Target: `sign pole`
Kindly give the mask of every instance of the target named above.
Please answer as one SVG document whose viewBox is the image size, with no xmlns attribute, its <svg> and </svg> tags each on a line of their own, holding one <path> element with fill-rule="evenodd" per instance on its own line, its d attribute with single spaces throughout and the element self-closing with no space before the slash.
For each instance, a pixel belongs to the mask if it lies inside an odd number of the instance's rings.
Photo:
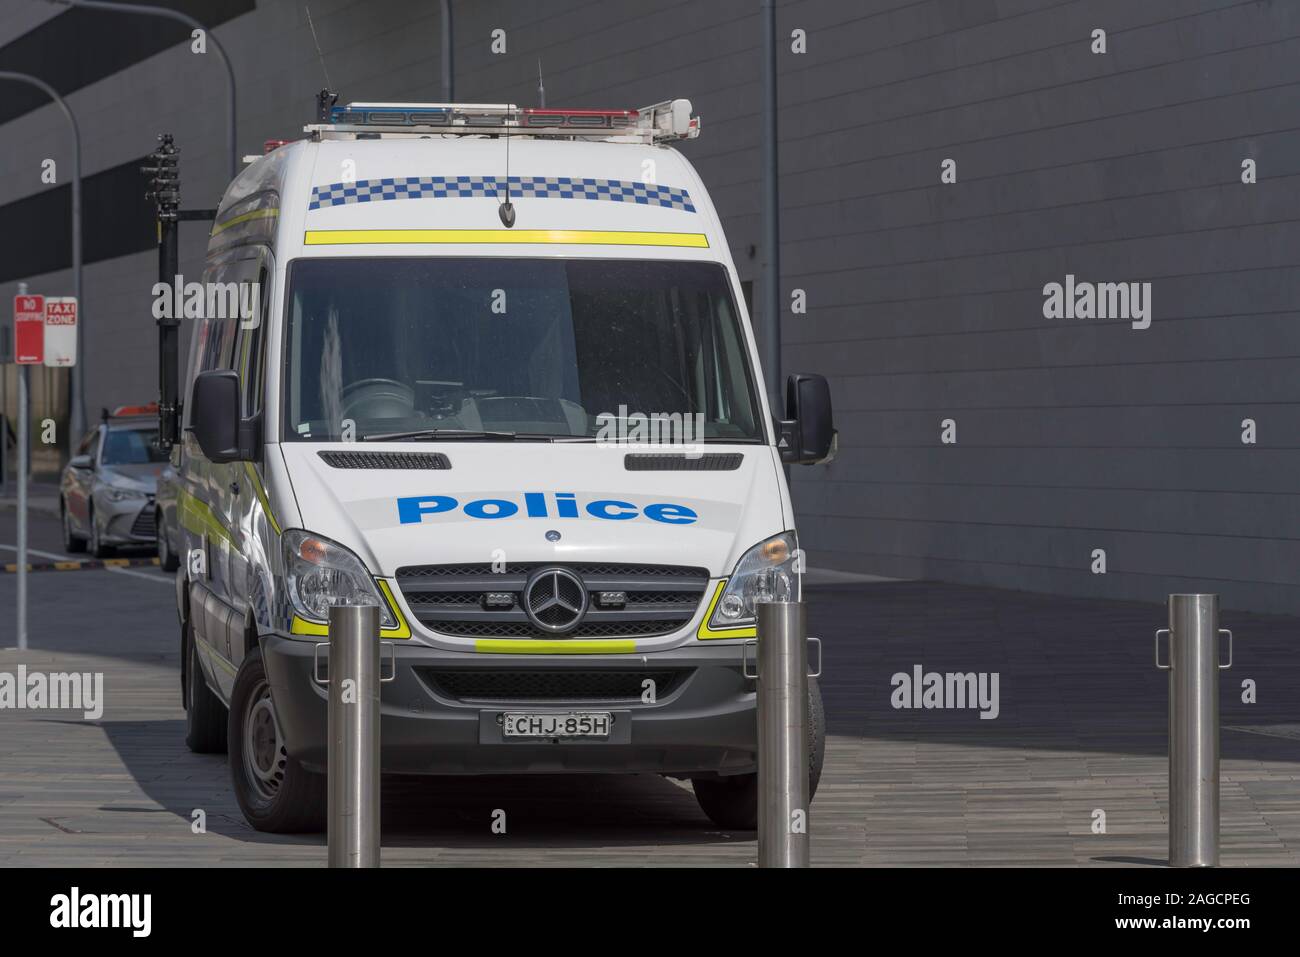
<svg viewBox="0 0 1300 957">
<path fill-rule="evenodd" d="M 21 651 L 28 650 L 27 624 L 27 547 L 29 440 L 29 388 L 30 382 L 29 363 L 23 363 L 19 370 L 17 386 L 18 392 L 18 421 L 17 425 L 18 465 L 16 479 L 18 487 L 17 518 L 17 602 L 17 648 Z M 17 310 L 15 316 L 15 358 L 23 357 L 17 346 Z M 19 283 L 18 297 L 27 296 L 27 283 Z"/>
</svg>

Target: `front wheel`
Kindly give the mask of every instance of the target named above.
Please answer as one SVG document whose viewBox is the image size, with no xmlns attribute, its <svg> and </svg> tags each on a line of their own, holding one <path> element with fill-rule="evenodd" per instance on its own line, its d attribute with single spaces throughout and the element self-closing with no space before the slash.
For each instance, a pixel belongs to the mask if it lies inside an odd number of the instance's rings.
<svg viewBox="0 0 1300 957">
<path fill-rule="evenodd" d="M 701 808 L 716 825 L 729 830 L 755 830 L 758 823 L 758 775 L 754 773 L 727 777 L 694 779 L 692 783 L 694 792 Z M 825 734 L 825 716 L 821 693 L 817 681 L 809 679 L 808 745 L 809 767 L 809 804 L 817 791 L 824 760 Z"/>
<path fill-rule="evenodd" d="M 207 684 L 198 657 L 192 623 L 186 620 L 183 626 L 185 663 L 184 680 L 184 701 L 186 712 L 186 744 L 191 752 L 205 754 L 227 752 L 227 715 L 225 706 Z"/>
<path fill-rule="evenodd" d="M 61 505 L 63 547 L 65 552 L 71 554 L 86 552 L 86 541 L 74 533 L 72 526 L 72 519 L 67 507 L 66 500 Z"/>
<path fill-rule="evenodd" d="M 327 782 L 325 776 L 308 771 L 289 756 L 277 716 L 260 650 L 255 650 L 246 656 L 235 679 L 229 714 L 228 740 L 230 767 L 236 798 L 248 823 L 257 830 L 276 833 L 324 830 L 327 802 Z"/>
<path fill-rule="evenodd" d="M 104 543 L 100 529 L 92 508 L 88 513 L 89 536 L 89 550 L 93 557 L 100 559 L 111 557 L 113 553 L 113 547 Z"/>
</svg>

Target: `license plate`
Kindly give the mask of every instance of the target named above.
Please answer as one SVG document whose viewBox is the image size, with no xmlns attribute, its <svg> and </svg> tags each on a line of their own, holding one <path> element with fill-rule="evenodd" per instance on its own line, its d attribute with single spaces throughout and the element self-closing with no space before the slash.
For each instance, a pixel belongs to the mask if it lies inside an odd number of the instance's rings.
<svg viewBox="0 0 1300 957">
<path fill-rule="evenodd" d="M 611 734 L 612 716 L 610 712 L 583 712 L 579 713 L 504 713 L 502 722 L 503 736 L 518 738 L 607 738 Z"/>
</svg>

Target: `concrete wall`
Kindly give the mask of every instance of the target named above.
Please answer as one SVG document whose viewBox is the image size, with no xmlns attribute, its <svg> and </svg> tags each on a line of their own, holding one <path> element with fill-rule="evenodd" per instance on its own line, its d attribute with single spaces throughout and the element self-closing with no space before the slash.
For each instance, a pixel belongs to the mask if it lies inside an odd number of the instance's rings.
<svg viewBox="0 0 1300 957">
<path fill-rule="evenodd" d="M 1169 591 L 1220 591 L 1227 606 L 1300 613 L 1300 328 L 1297 313 L 1300 192 L 1300 7 L 1285 0 L 855 0 L 780 1 L 778 32 L 807 31 L 807 53 L 781 52 L 783 290 L 806 290 L 808 313 L 784 317 L 784 369 L 828 374 L 836 402 L 842 452 L 834 464 L 792 470 L 802 534 L 814 566 L 1076 594 L 1159 600 Z M 634 106 L 684 94 L 704 118 L 704 135 L 683 148 L 711 187 L 744 280 L 757 279 L 760 217 L 758 0 L 457 1 L 457 99 L 535 103 L 539 57 L 550 105 Z M 164 128 L 182 144 L 186 205 L 213 205 L 223 183 L 220 68 L 180 42 L 69 94 L 82 124 L 88 173 L 146 154 Z M 439 99 L 437 2 L 311 0 L 311 11 L 332 85 L 348 99 Z M 301 2 L 263 0 L 215 28 L 238 69 L 241 152 L 257 152 L 263 139 L 297 136 L 324 78 Z M 155 361 L 145 298 L 156 268 L 152 252 L 136 252 L 89 266 L 85 294 L 92 355 L 87 373 L 90 407 L 138 400 L 153 389 Z M 1121 320 L 1044 318 L 1043 287 L 1070 274 L 1085 282 L 1151 282 L 1153 323 L 1142 331 Z M 59 115 L 46 107 L 0 124 L 0 207 L 37 191 L 39 160 L 66 148 Z M 0 65 L 4 45 L 59 9 L 32 3 L 0 15 Z M 201 228 L 189 228 L 181 268 L 197 275 L 204 241 Z M 28 278 L 36 289 L 66 285 L 66 272 Z M 1258 184 L 1241 184 L 1242 159 L 1258 161 Z M 506 30 L 507 54 L 490 53 L 491 30 Z M 1106 29 L 1108 53 L 1092 53 L 1090 32 Z M 941 162 L 955 159 L 957 183 L 940 184 Z M 1241 443 L 1244 418 L 1257 421 L 1257 443 Z M 955 420 L 956 444 L 941 443 L 941 420 Z M 1094 549 L 1106 550 L 1107 574 L 1092 573 Z"/>
</svg>

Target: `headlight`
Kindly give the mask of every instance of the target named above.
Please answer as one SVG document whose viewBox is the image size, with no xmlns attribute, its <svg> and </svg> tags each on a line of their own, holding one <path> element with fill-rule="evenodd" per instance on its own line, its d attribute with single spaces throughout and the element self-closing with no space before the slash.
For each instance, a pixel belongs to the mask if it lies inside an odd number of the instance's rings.
<svg viewBox="0 0 1300 957">
<path fill-rule="evenodd" d="M 397 624 L 388 605 L 380 596 L 373 578 L 356 555 L 339 544 L 301 530 L 285 531 L 282 537 L 285 559 L 285 576 L 291 604 L 301 617 L 318 622 L 328 622 L 330 606 L 337 604 L 378 605 L 381 611 L 381 628 L 396 628 Z"/>
<path fill-rule="evenodd" d="M 113 487 L 106 487 L 103 492 L 108 500 L 114 502 L 119 502 L 144 499 L 148 493 L 130 489 Z"/>
<path fill-rule="evenodd" d="M 710 628 L 723 629 L 752 624 L 756 619 L 755 603 L 763 601 L 801 601 L 801 585 L 802 559 L 798 552 L 796 539 L 793 533 L 783 533 L 759 543 L 741 557 L 718 602 L 709 623 Z"/>
</svg>

